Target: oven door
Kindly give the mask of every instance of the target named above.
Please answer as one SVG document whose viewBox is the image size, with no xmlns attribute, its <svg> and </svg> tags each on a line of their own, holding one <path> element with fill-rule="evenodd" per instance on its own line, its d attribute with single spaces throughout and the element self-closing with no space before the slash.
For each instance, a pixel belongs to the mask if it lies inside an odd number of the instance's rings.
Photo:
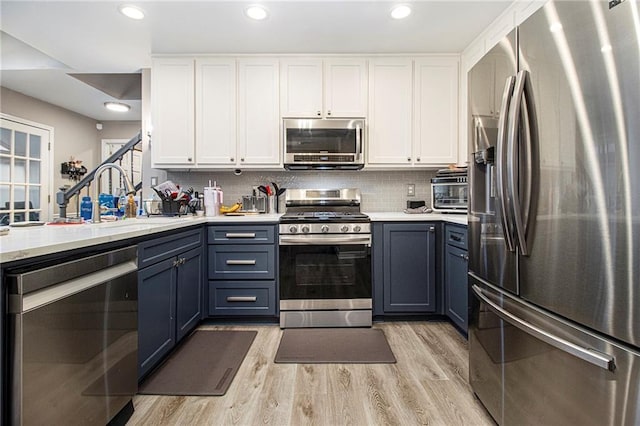
<svg viewBox="0 0 640 426">
<path fill-rule="evenodd" d="M 328 301 L 337 308 L 342 300 L 352 303 L 352 299 L 365 299 L 370 306 L 372 294 L 371 267 L 371 249 L 370 236 L 359 236 L 351 240 L 329 235 L 311 238 L 307 236 L 287 236 L 281 235 L 279 249 L 280 270 L 279 274 L 281 309 L 303 309 L 303 305 L 315 302 L 319 304 Z"/>
</svg>

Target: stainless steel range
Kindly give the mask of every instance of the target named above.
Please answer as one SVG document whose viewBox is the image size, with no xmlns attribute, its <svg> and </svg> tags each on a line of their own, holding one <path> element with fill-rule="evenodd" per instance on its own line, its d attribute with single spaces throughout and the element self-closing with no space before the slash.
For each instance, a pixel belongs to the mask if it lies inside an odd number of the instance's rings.
<svg viewBox="0 0 640 426">
<path fill-rule="evenodd" d="M 367 327 L 372 325 L 371 236 L 370 217 L 360 212 L 361 195 L 359 189 L 293 189 L 286 192 L 286 213 L 280 218 L 279 239 L 280 324 L 281 328 L 310 327 Z"/>
</svg>

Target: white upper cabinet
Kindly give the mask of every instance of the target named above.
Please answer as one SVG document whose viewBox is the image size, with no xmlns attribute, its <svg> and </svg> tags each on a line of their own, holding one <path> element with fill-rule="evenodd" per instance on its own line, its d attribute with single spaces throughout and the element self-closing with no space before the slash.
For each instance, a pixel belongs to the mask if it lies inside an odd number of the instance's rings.
<svg viewBox="0 0 640 426">
<path fill-rule="evenodd" d="M 370 61 L 369 106 L 369 134 L 367 166 L 373 168 L 386 166 L 435 167 L 457 162 L 458 143 L 459 61 L 458 56 L 430 56 L 413 58 L 375 58 Z"/>
<path fill-rule="evenodd" d="M 324 61 L 325 103 L 325 116 L 333 118 L 363 118 L 367 116 L 367 64 L 365 59 L 331 58 Z"/>
<path fill-rule="evenodd" d="M 243 58 L 238 61 L 239 74 L 238 89 L 239 97 L 238 104 L 239 108 L 238 121 L 238 138 L 237 155 L 239 156 L 238 167 L 252 166 L 281 166 L 279 96 L 279 63 L 277 59 L 269 58 Z"/>
<path fill-rule="evenodd" d="M 308 118 L 315 117 L 322 117 L 324 109 L 323 106 L 323 63 L 321 59 L 286 59 L 281 62 L 281 79 L 280 94 L 282 113 L 282 117 Z"/>
<path fill-rule="evenodd" d="M 281 61 L 281 91 L 280 96 L 282 117 L 303 118 L 358 118 L 366 116 L 367 93 L 367 75 L 366 60 L 355 58 L 288 58 Z"/>
<path fill-rule="evenodd" d="M 455 56 L 417 58 L 415 62 L 414 153 L 416 163 L 434 165 L 445 165 L 457 162 L 458 134 L 459 88 L 459 58 Z"/>
<path fill-rule="evenodd" d="M 204 58 L 196 58 L 195 93 L 196 156 L 198 165 L 235 166 L 236 156 L 236 112 L 237 108 L 236 81 L 236 61 L 232 58 Z"/>
<path fill-rule="evenodd" d="M 397 58 L 376 58 L 369 61 L 369 105 L 367 165 L 413 165 L 412 141 L 412 103 L 413 97 L 412 74 L 412 58 Z"/>
<path fill-rule="evenodd" d="M 153 131 L 151 137 L 151 151 L 152 165 L 160 167 L 183 167 L 195 164 L 194 86 L 194 58 L 154 58 L 152 63 L 151 80 L 151 110 Z"/>
<path fill-rule="evenodd" d="M 240 168 L 271 169 L 282 167 L 281 117 L 320 118 L 366 118 L 365 150 L 366 168 L 414 167 L 434 167 L 456 162 L 458 131 L 459 57 L 453 55 L 372 57 L 317 57 L 289 56 L 285 58 L 255 55 L 238 57 L 201 55 L 201 56 L 153 57 L 151 103 L 153 128 L 151 150 L 152 166 L 157 168 L 218 169 Z M 487 110 L 489 116 L 496 100 L 490 100 Z"/>
</svg>

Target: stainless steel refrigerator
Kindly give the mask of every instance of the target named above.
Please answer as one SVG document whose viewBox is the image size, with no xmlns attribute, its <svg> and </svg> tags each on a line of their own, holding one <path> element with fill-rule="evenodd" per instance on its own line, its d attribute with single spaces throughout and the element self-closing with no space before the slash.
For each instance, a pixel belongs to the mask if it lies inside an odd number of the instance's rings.
<svg viewBox="0 0 640 426">
<path fill-rule="evenodd" d="M 502 425 L 640 425 L 640 4 L 636 1 L 550 1 L 492 49 L 469 73 L 470 147 L 469 286 L 472 297 L 469 338 L 470 382 L 474 391 L 496 421 Z"/>
</svg>

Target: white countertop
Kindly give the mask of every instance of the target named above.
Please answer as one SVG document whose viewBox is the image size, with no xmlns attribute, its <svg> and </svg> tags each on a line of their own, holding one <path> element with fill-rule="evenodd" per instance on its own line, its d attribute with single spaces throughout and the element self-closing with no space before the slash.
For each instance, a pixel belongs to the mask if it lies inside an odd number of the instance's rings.
<svg viewBox="0 0 640 426">
<path fill-rule="evenodd" d="M 12 227 L 7 235 L 0 236 L 0 263 L 4 263 L 19 260 L 86 247 L 129 239 L 204 223 L 277 223 L 281 214 L 260 214 L 258 215 L 201 217 L 188 216 L 184 217 L 145 217 L 114 222 L 104 222 L 100 224 L 48 225 L 23 228 Z M 430 213 L 426 214 L 407 214 L 400 212 L 389 213 L 385 212 L 377 213 L 368 213 L 372 221 L 442 221 L 466 225 L 468 216 L 464 215 Z"/>
<path fill-rule="evenodd" d="M 188 216 L 178 217 L 166 217 L 160 216 L 144 217 L 113 222 L 103 222 L 99 224 L 84 224 L 50 225 L 23 228 L 11 227 L 8 235 L 0 236 L 0 263 L 8 262 L 75 249 L 128 239 L 205 223 L 226 222 L 224 223 L 277 222 L 280 215 L 276 214 L 262 215 L 203 217 Z"/>
<path fill-rule="evenodd" d="M 369 216 L 372 221 L 387 221 L 391 222 L 398 221 L 440 221 L 464 225 L 468 225 L 467 214 L 462 214 L 431 213 L 407 214 L 402 212 L 374 212 L 370 213 L 364 212 Z"/>
</svg>

